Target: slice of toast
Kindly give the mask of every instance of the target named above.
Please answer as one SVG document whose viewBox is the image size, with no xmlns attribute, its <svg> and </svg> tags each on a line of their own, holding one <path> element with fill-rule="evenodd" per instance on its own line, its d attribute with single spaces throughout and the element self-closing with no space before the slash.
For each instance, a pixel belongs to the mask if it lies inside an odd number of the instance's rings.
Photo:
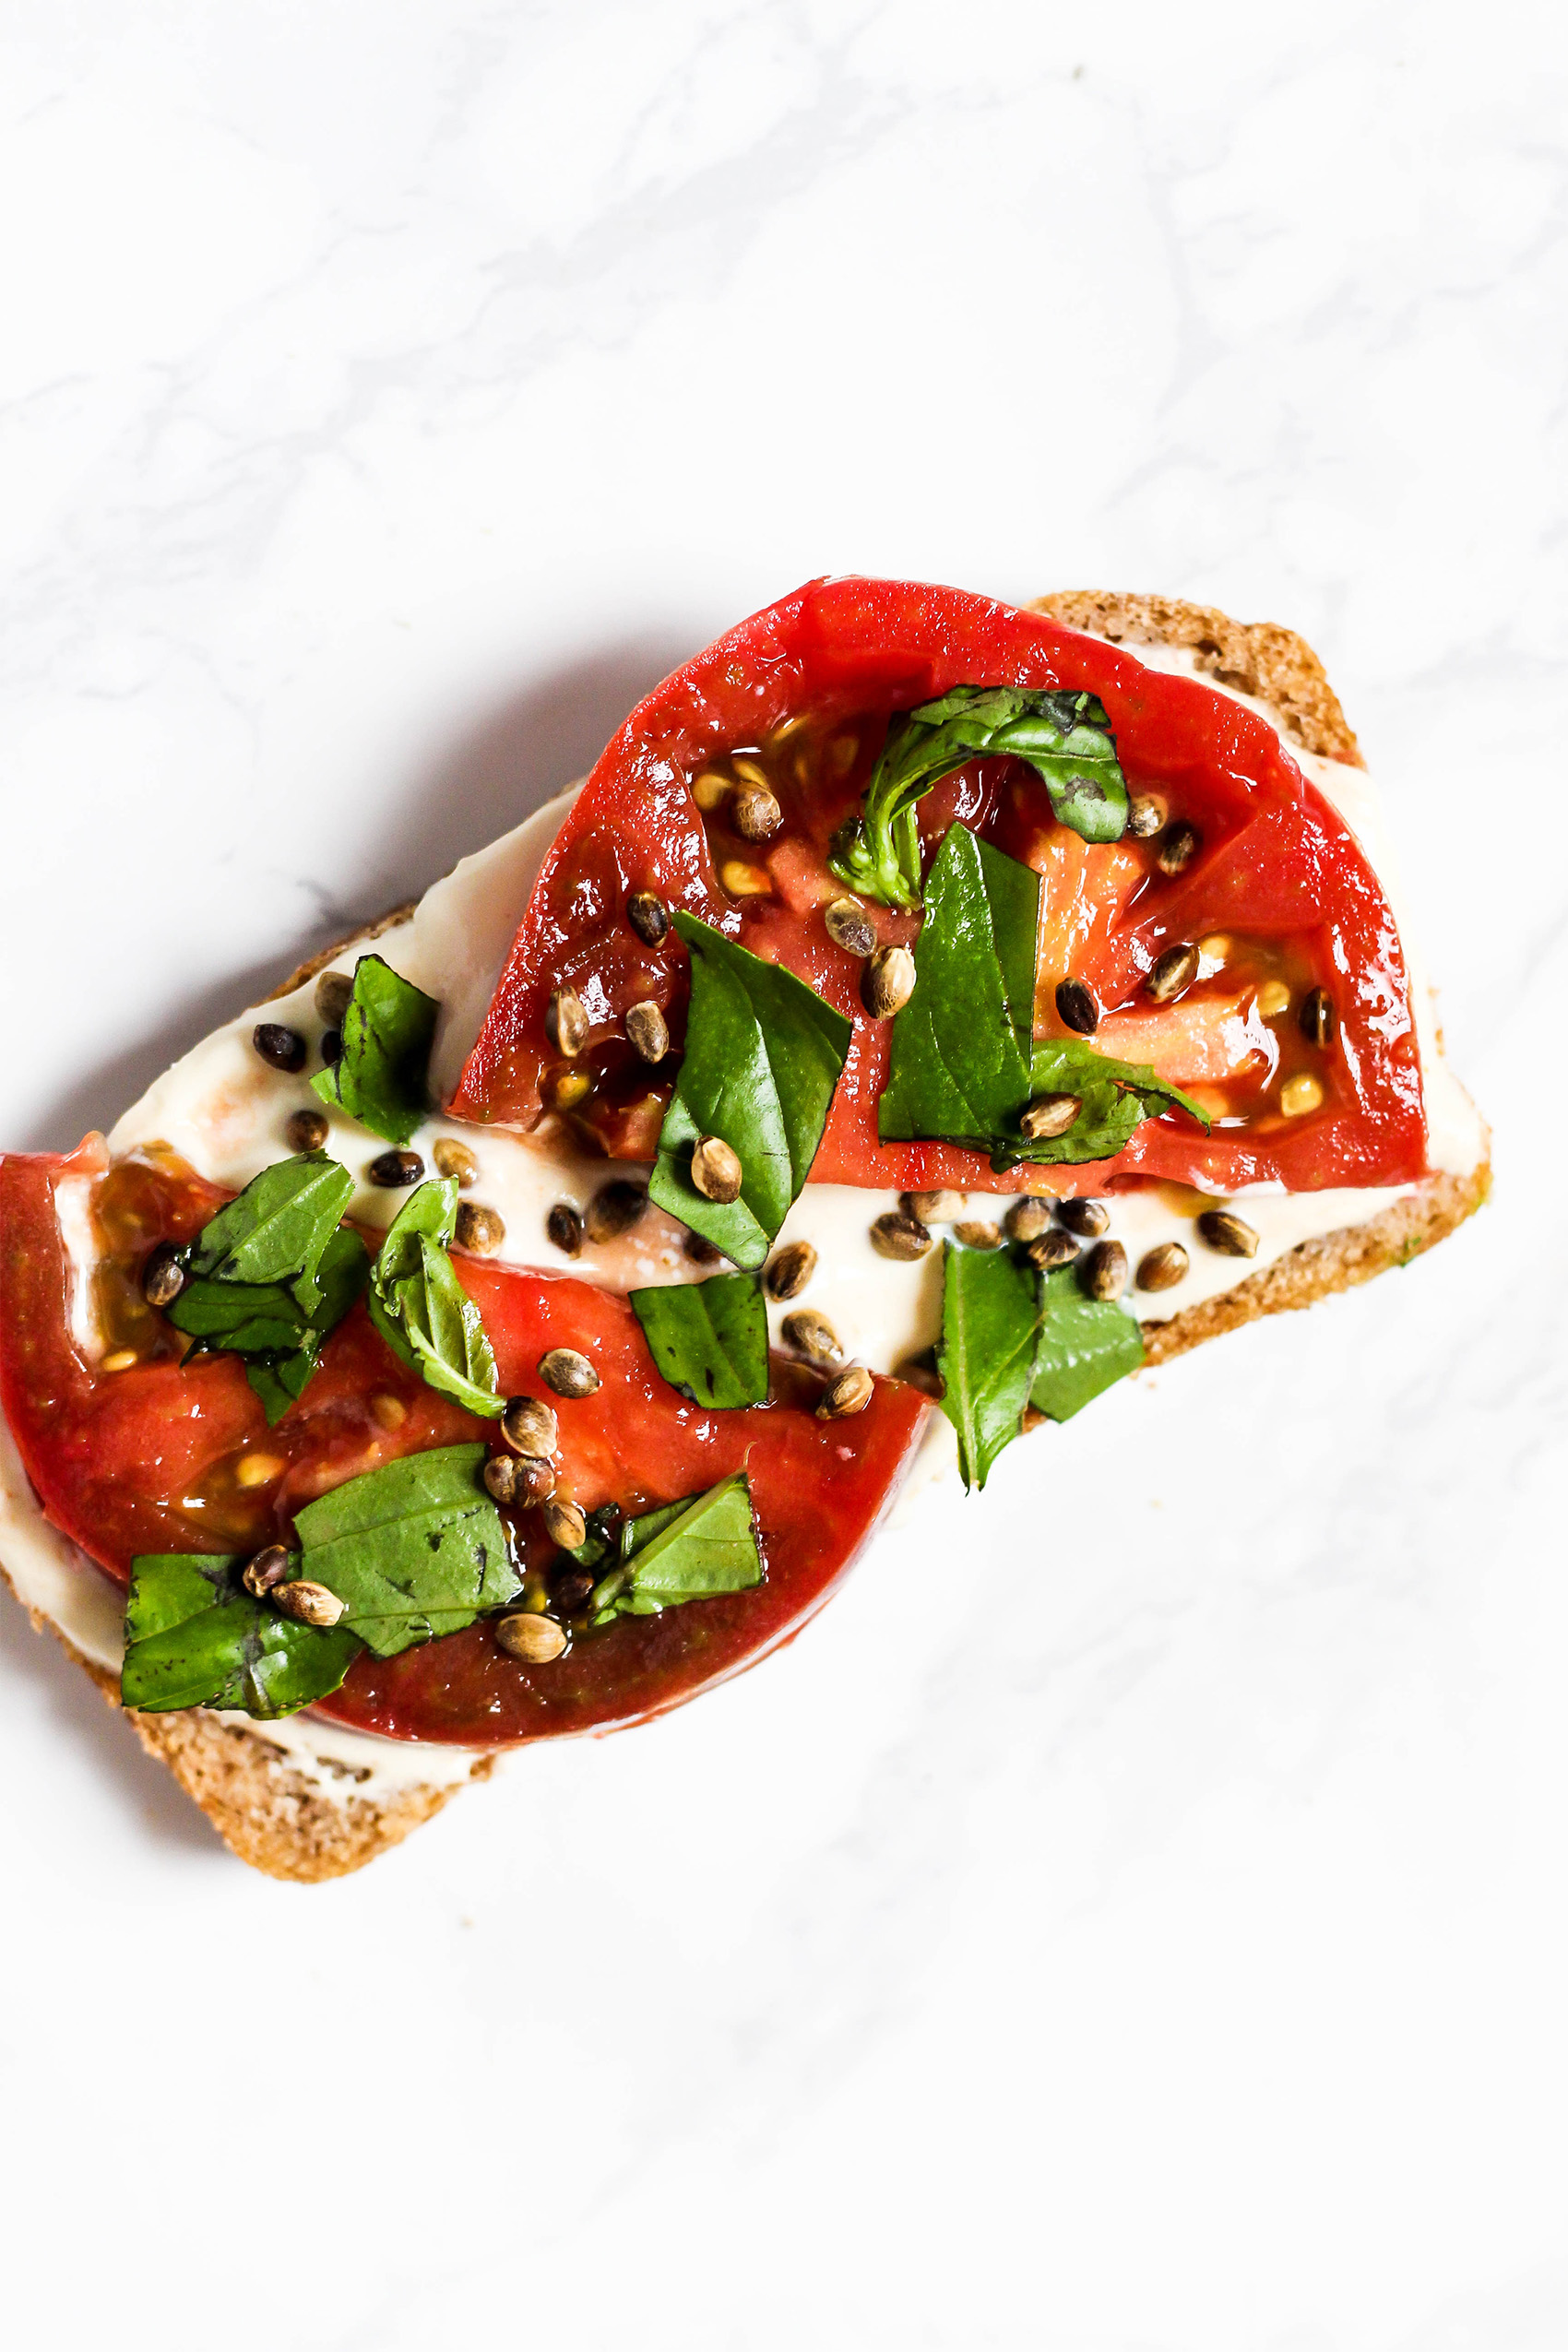
<svg viewBox="0 0 1568 2352">
<path fill-rule="evenodd" d="M 437 1812 L 464 1782 L 419 1781 L 386 1792 L 357 1794 L 353 1771 L 327 1763 L 308 1776 L 267 1735 L 267 1728 L 225 1721 L 207 1710 L 149 1715 L 125 1711 L 142 1746 L 163 1762 L 239 1858 L 277 1878 L 309 1883 L 343 1875 L 362 1866 Z M 1216 610 L 1165 598 L 1087 591 L 1048 595 L 1033 607 L 1071 625 L 1121 642 L 1190 647 L 1199 671 L 1261 702 L 1289 739 L 1319 756 L 1360 766 L 1360 749 L 1317 658 L 1301 637 L 1271 624 L 1238 624 Z M 1418 1255 L 1448 1234 L 1485 1199 L 1491 1165 L 1484 1152 L 1477 1167 L 1464 1175 L 1436 1174 L 1366 1221 L 1304 1242 L 1233 1288 L 1165 1321 L 1142 1324 L 1147 1361 L 1158 1365 L 1262 1315 L 1301 1308 Z M 118 1677 L 83 1654 L 52 1621 L 33 1610 L 34 1624 L 53 1632 L 117 1708 Z M 310 980 L 350 943 L 344 941 L 299 966 L 272 993 L 281 997 Z M 355 937 L 373 937 L 408 916 L 407 905 L 392 910 Z M 466 1777 L 484 1777 L 494 1760 L 476 1757 Z"/>
</svg>

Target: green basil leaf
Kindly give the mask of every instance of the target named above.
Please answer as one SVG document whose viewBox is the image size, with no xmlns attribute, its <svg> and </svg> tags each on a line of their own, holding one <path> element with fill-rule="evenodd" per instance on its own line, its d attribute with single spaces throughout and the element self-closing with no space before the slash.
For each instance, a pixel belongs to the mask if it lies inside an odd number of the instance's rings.
<svg viewBox="0 0 1568 2352">
<path fill-rule="evenodd" d="M 205 1352 L 230 1351 L 244 1359 L 247 1377 L 273 1426 L 298 1399 L 317 1364 L 323 1342 L 349 1311 L 365 1285 L 370 1264 L 364 1243 L 352 1229 L 340 1227 L 329 1234 L 309 1281 L 310 1310 L 299 1304 L 303 1276 L 292 1282 L 253 1283 L 195 1276 L 165 1312 L 170 1324 L 194 1339 L 186 1359 Z"/>
<path fill-rule="evenodd" d="M 916 949 L 916 988 L 894 1019 L 888 1078 L 878 1106 L 878 1133 L 883 1141 L 920 1138 L 968 1141 L 981 1146 L 1014 1125 L 1030 1093 L 1029 1062 L 1036 973 L 1039 885 L 1037 874 L 955 823 L 944 837 L 929 878 L 925 916 Z"/>
<path fill-rule="evenodd" d="M 365 1285 L 370 1262 L 363 1241 L 352 1229 L 340 1227 L 328 1234 L 312 1275 L 266 1284 L 194 1276 L 165 1312 L 170 1324 L 194 1339 L 187 1357 L 223 1350 L 244 1358 L 248 1381 L 261 1400 L 271 1426 L 298 1400 L 316 1366 L 324 1340 L 349 1311 Z M 301 1304 L 300 1290 L 306 1289 L 309 1309 Z"/>
<path fill-rule="evenodd" d="M 502 1521 L 481 1479 L 485 1447 L 472 1444 L 436 1449 L 400 1459 L 346 1482 L 296 1514 L 296 1534 L 303 1550 L 299 1574 L 326 1586 L 346 1604 L 342 1623 L 380 1657 L 391 1657 L 411 1645 L 464 1628 L 480 1613 L 504 1605 L 520 1590 Z"/>
<path fill-rule="evenodd" d="M 646 1615 L 694 1600 L 750 1588 L 762 1582 L 763 1571 L 754 1526 L 748 1479 L 736 1472 L 702 1495 L 667 1505 L 624 1524 L 621 1539 L 622 1564 L 597 1589 L 605 1596 L 593 1621 L 607 1622 L 613 1615 Z"/>
<path fill-rule="evenodd" d="M 944 1386 L 943 1408 L 957 1434 L 960 1471 L 967 1489 L 982 1488 L 996 1456 L 1020 1433 L 1021 1416 L 1029 1399 L 1041 1331 L 1041 1276 L 1012 1253 L 970 1250 L 950 1241 L 944 1244 L 943 1324 L 937 1360 Z"/>
<path fill-rule="evenodd" d="M 247 1382 L 262 1403 L 269 1428 L 276 1425 L 301 1397 L 319 1361 L 319 1348 L 312 1334 L 301 1347 L 288 1354 L 261 1356 L 246 1359 L 244 1367 Z"/>
<path fill-rule="evenodd" d="M 977 757 L 1008 754 L 1025 759 L 1044 780 L 1056 818 L 1090 843 L 1118 840 L 1125 830 L 1129 799 L 1104 707 L 1088 692 L 964 686 L 893 719 L 865 794 L 863 814 L 840 835 L 830 861 L 833 871 L 861 895 L 909 909 L 921 904 L 920 845 L 915 813 L 916 803 L 934 784 Z"/>
<path fill-rule="evenodd" d="M 285 1355 L 260 1351 L 246 1358 L 246 1379 L 262 1402 L 269 1426 L 274 1426 L 300 1397 L 316 1368 L 326 1338 L 349 1312 L 366 1286 L 370 1269 L 368 1252 L 361 1236 L 350 1228 L 341 1227 L 329 1238 L 312 1285 L 314 1301 L 307 1326 L 296 1347 Z"/>
<path fill-rule="evenodd" d="M 999 1138 L 992 1143 L 992 1169 L 1002 1171 L 1017 1165 L 1076 1164 L 1112 1158 L 1125 1146 L 1140 1123 L 1174 1109 L 1182 1111 L 1208 1133 L 1211 1123 L 1208 1114 L 1182 1090 L 1160 1079 L 1152 1066 L 1129 1064 L 1097 1051 L 1088 1041 L 1077 1039 L 1041 1040 L 1033 1047 L 1029 1093 L 1069 1093 L 1078 1096 L 1083 1108 L 1065 1135 L 1030 1142 L 1020 1135 Z"/>
<path fill-rule="evenodd" d="M 1123 1377 L 1141 1368 L 1146 1357 L 1137 1321 L 1118 1303 L 1087 1298 L 1070 1265 L 1046 1275 L 1044 1323 L 1028 1401 L 1055 1420 L 1066 1420 Z"/>
<path fill-rule="evenodd" d="M 687 1496 L 622 1520 L 615 1546 L 616 1556 L 623 1561 L 628 1561 L 682 1516 L 699 1497 Z"/>
<path fill-rule="evenodd" d="M 1031 1042 L 1039 884 L 1032 872 L 955 823 L 944 837 L 928 879 L 925 916 L 915 951 L 917 985 L 894 1021 L 888 1078 L 877 1109 L 881 1140 L 937 1139 L 990 1151 L 998 1172 L 1021 1165 L 1075 1164 L 1112 1158 L 1124 1147 L 1142 1121 L 1181 1109 L 1208 1131 L 1209 1120 L 1194 1100 L 1146 1066 L 1121 1063 L 1078 1037 Z M 1019 1133 L 1018 1120 L 1032 1097 L 1048 1091 L 1076 1094 L 1083 1107 L 1066 1134 L 1031 1142 Z"/>
<path fill-rule="evenodd" d="M 190 1253 L 189 1272 L 195 1277 L 245 1284 L 271 1284 L 306 1277 L 307 1292 L 300 1303 L 312 1305 L 308 1293 L 327 1242 L 340 1221 L 354 1190 L 349 1170 L 323 1151 L 297 1155 L 267 1168 L 203 1229 Z"/>
<path fill-rule="evenodd" d="M 315 1274 L 316 1300 L 308 1318 L 318 1341 L 335 1328 L 357 1301 L 368 1279 L 371 1263 L 364 1241 L 351 1227 L 342 1227 L 331 1236 L 318 1264 Z"/>
<path fill-rule="evenodd" d="M 744 1269 L 758 1270 L 810 1170 L 849 1048 L 853 1028 L 794 975 L 753 955 L 682 909 L 671 920 L 691 957 L 691 998 L 685 1045 L 673 1096 L 662 1124 L 648 1196 Z M 691 1148 L 709 1134 L 722 1138 L 740 1157 L 742 1173 L 741 1195 L 728 1206 L 708 1201 L 690 1181 Z"/>
<path fill-rule="evenodd" d="M 369 1309 L 374 1324 L 390 1347 L 434 1389 L 450 1396 L 472 1412 L 495 1419 L 503 1410 L 495 1362 L 478 1307 L 458 1280 L 445 1245 L 454 1230 L 458 1188 L 456 1179 L 428 1181 L 412 1194 L 387 1231 L 371 1275 Z"/>
<path fill-rule="evenodd" d="M 629 1301 L 641 1324 L 656 1364 L 664 1380 L 696 1403 L 717 1408 L 744 1408 L 766 1402 L 768 1385 L 766 1312 L 757 1282 L 744 1274 L 713 1276 L 703 1282 L 647 1288 L 630 1292 Z"/>
<path fill-rule="evenodd" d="M 198 1277 L 191 1278 L 165 1312 L 168 1322 L 197 1342 L 191 1354 L 224 1349 L 243 1354 L 270 1351 L 286 1352 L 302 1345 L 311 1325 L 288 1285 L 231 1282 Z"/>
<path fill-rule="evenodd" d="M 339 1687 L 362 1645 L 342 1626 L 324 1630 L 296 1623 L 247 1593 L 239 1580 L 244 1559 L 236 1555 L 148 1555 L 133 1560 L 125 1618 L 125 1650 L 121 1686 L 122 1705 L 148 1712 L 201 1705 L 239 1710 L 263 1720 L 287 1716 Z"/>
<path fill-rule="evenodd" d="M 394 1144 L 406 1145 L 425 1116 L 428 1062 L 439 1009 L 438 1004 L 392 969 L 380 956 L 370 955 L 360 957 L 353 975 L 352 994 L 341 1026 L 341 1052 L 337 1062 L 313 1077 L 311 1086 L 324 1103 L 342 1109 L 362 1126 Z"/>
</svg>

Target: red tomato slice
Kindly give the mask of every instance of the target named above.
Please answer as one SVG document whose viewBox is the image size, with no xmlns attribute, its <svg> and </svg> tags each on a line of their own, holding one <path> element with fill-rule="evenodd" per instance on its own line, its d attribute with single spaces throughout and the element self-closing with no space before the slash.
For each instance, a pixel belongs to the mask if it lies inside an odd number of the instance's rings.
<svg viewBox="0 0 1568 2352">
<path fill-rule="evenodd" d="M 181 1367 L 182 1339 L 140 1301 L 136 1272 L 157 1241 L 192 1237 L 225 1197 L 175 1164 L 110 1163 L 101 1137 L 66 1158 L 6 1156 L 0 1163 L 0 1401 L 47 1517 L 121 1582 L 138 1551 L 246 1551 L 288 1535 L 292 1513 L 312 1497 L 378 1464 L 435 1445 L 496 1438 L 495 1429 L 429 1390 L 380 1340 L 361 1306 L 334 1333 L 301 1403 L 271 1431 L 236 1359 L 220 1355 Z M 603 1382 L 594 1397 L 558 1404 L 562 1488 L 588 1508 L 611 1500 L 639 1509 L 701 1491 L 737 1468 L 749 1473 L 766 1577 L 754 1590 L 616 1623 L 546 1666 L 528 1668 L 502 1655 L 482 1625 L 381 1663 L 365 1654 L 321 1712 L 387 1735 L 489 1747 L 630 1722 L 678 1705 L 790 1638 L 824 1600 L 873 1528 L 909 1460 L 927 1409 L 916 1390 L 880 1379 L 867 1410 L 845 1421 L 815 1418 L 822 1383 L 782 1359 L 773 1363 L 774 1402 L 748 1411 L 709 1412 L 689 1404 L 659 1378 L 626 1300 L 588 1285 L 457 1259 L 458 1271 L 481 1307 L 505 1392 L 544 1394 L 536 1369 L 548 1348 L 568 1345 L 590 1356 Z M 137 1362 L 116 1372 L 86 1361 L 70 1336 L 70 1274 L 55 1207 L 56 1185 L 74 1177 L 94 1182 L 93 1212 L 108 1253 L 98 1276 L 98 1303 L 115 1353 L 137 1351 Z M 533 1512 L 515 1521 L 522 1557 L 542 1566 L 553 1553 Z M 278 1466 L 258 1484 L 241 1483 L 241 1466 L 263 1458 Z"/>
<path fill-rule="evenodd" d="M 1317 1110 L 1289 1120 L 1264 1098 L 1207 1138 L 1180 1113 L 1146 1124 L 1116 1162 L 1044 1171 L 1051 1190 L 1100 1190 L 1122 1175 L 1158 1172 L 1227 1190 L 1271 1179 L 1293 1188 L 1409 1181 L 1425 1171 L 1425 1123 L 1403 956 L 1387 900 L 1351 834 L 1258 715 L 1197 682 L 1145 669 L 1134 656 L 1030 612 L 944 588 L 856 578 L 814 583 L 741 624 L 668 679 L 629 719 L 601 756 L 545 863 L 451 1109 L 457 1117 L 529 1127 L 550 1108 L 587 1129 L 612 1156 L 646 1158 L 659 1092 L 623 1041 L 625 1008 L 642 995 L 664 1004 L 679 1044 L 686 991 L 684 954 L 673 937 L 648 947 L 624 919 L 628 895 L 650 889 L 798 973 L 856 1025 L 813 1180 L 885 1188 L 1028 1188 L 1043 1171 L 994 1178 L 983 1156 L 940 1144 L 880 1144 L 875 1113 L 887 1066 L 889 1027 L 862 1014 L 857 958 L 827 939 L 820 909 L 831 888 L 825 858 L 835 828 L 857 806 L 890 716 L 961 683 L 1090 688 L 1106 705 L 1131 790 L 1157 793 L 1203 837 L 1200 853 L 1177 880 L 1158 873 L 1147 844 L 1089 849 L 1051 822 L 1043 785 L 1016 761 L 980 761 L 939 786 L 921 807 L 928 844 L 956 816 L 1043 874 L 1041 1005 L 1069 972 L 1091 983 L 1106 1011 L 1129 1010 L 1162 946 L 1224 929 L 1289 968 L 1296 1002 L 1313 985 L 1330 990 L 1336 1021 Z M 722 797 L 705 819 L 691 789 L 707 766 L 738 753 L 758 758 L 786 811 L 783 832 L 762 849 L 729 832 Z M 591 1016 L 588 1053 L 569 1069 L 554 1056 L 544 1026 L 552 989 L 572 985 Z M 873 909 L 881 939 L 913 937 L 917 920 Z M 1270 1069 L 1288 1077 L 1294 1050 L 1284 1036 Z"/>
</svg>

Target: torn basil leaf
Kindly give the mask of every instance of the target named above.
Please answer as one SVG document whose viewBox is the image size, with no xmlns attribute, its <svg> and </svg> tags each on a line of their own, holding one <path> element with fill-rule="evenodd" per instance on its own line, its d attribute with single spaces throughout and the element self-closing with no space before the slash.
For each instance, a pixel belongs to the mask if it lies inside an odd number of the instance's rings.
<svg viewBox="0 0 1568 2352">
<path fill-rule="evenodd" d="M 267 1170 L 205 1228 L 186 1255 L 191 1271 L 183 1289 L 164 1312 L 171 1324 L 194 1340 L 187 1357 L 220 1351 L 240 1355 L 271 1426 L 297 1401 L 315 1368 L 324 1341 L 350 1308 L 365 1285 L 369 1258 L 359 1234 L 336 1223 L 353 1189 L 350 1172 L 322 1154 L 305 1154 Z"/>
<path fill-rule="evenodd" d="M 503 1606 L 522 1588 L 509 1556 L 504 1525 L 481 1480 L 485 1447 L 474 1443 L 436 1449 L 401 1458 L 349 1481 L 297 1513 L 294 1527 L 302 1550 L 298 1574 L 324 1585 L 346 1604 L 341 1624 L 382 1657 L 468 1626 L 479 1614 Z"/>
<path fill-rule="evenodd" d="M 617 1544 L 615 1563 L 601 1574 L 591 1598 L 594 1624 L 606 1624 L 618 1615 L 647 1615 L 686 1602 L 754 1587 L 762 1581 L 763 1570 L 754 1530 L 748 1481 L 744 1473 L 734 1473 L 706 1492 L 623 1521 Z"/>
<path fill-rule="evenodd" d="M 260 1351 L 288 1352 L 301 1346 L 309 1328 L 308 1318 L 287 1284 L 232 1283 L 197 1277 L 190 1280 L 165 1313 L 172 1325 L 199 1343 L 190 1353 L 224 1350 L 245 1354 Z"/>
<path fill-rule="evenodd" d="M 1075 1164 L 1110 1158 L 1123 1150 L 1143 1121 L 1180 1109 L 1208 1132 L 1210 1118 L 1194 1100 L 1179 1088 L 1160 1079 L 1152 1066 L 1126 1063 L 1096 1051 L 1086 1039 L 1063 1039 L 1037 1041 L 1031 1057 L 1029 1094 L 1069 1093 L 1078 1097 L 1083 1108 L 1065 1135 L 1037 1140 L 1005 1136 L 992 1141 L 992 1168 L 1000 1172 L 1017 1165 Z"/>
<path fill-rule="evenodd" d="M 929 876 L 925 916 L 915 951 L 917 985 L 893 1023 L 888 1078 L 877 1109 L 881 1140 L 939 1139 L 989 1151 L 999 1172 L 1021 1164 L 1075 1164 L 1115 1157 L 1143 1121 L 1179 1108 L 1207 1130 L 1210 1122 L 1196 1103 L 1146 1065 L 1122 1063 L 1080 1038 L 1031 1041 L 1039 885 L 1032 871 L 955 823 L 944 837 Z M 1084 1106 L 1065 1134 L 1032 1141 L 1023 1137 L 1018 1123 L 1032 1096 L 1056 1092 L 1076 1094 Z"/>
<path fill-rule="evenodd" d="M 125 1617 L 125 1650 L 121 1684 L 122 1705 L 146 1712 L 201 1706 L 239 1710 L 264 1721 L 287 1716 L 336 1690 L 362 1645 L 343 1625 L 326 1630 L 294 1622 L 245 1591 L 239 1578 L 245 1561 L 239 1555 L 149 1555 L 133 1559 Z"/>
<path fill-rule="evenodd" d="M 1087 1298 L 1071 1266 L 1056 1269 L 1045 1277 L 1044 1319 L 1028 1401 L 1058 1422 L 1070 1419 L 1111 1385 L 1141 1367 L 1146 1357 L 1137 1321 L 1117 1303 Z"/>
<path fill-rule="evenodd" d="M 819 1145 L 851 1037 L 852 1026 L 790 971 L 763 960 L 682 909 L 671 920 L 691 957 L 691 997 L 685 1043 L 673 1097 L 663 1120 L 648 1196 L 743 1269 L 758 1270 L 804 1182 Z M 711 1202 L 692 1182 L 690 1169 L 693 1146 L 714 1134 L 733 1148 L 742 1162 L 742 1194 L 732 1205 Z"/>
<path fill-rule="evenodd" d="M 1030 1396 L 1041 1332 L 1041 1277 L 1028 1263 L 1007 1251 L 977 1251 L 950 1241 L 944 1244 L 943 1324 L 936 1361 L 944 1384 L 943 1409 L 957 1432 L 959 1468 L 967 1489 L 982 1488 L 996 1456 L 1020 1433 L 1021 1417 Z"/>
<path fill-rule="evenodd" d="M 446 1248 L 454 1230 L 459 1187 L 456 1178 L 425 1182 L 410 1196 L 387 1232 L 370 1275 L 369 1313 L 383 1339 L 429 1384 L 477 1414 L 495 1419 L 503 1412 L 494 1358 L 478 1308 L 458 1279 Z"/>
<path fill-rule="evenodd" d="M 878 1132 L 882 1141 L 925 1138 L 983 1144 L 1013 1125 L 1028 1098 L 1039 921 L 1039 878 L 1032 870 L 984 842 L 959 823 L 944 836 L 930 874 L 925 917 L 915 951 L 917 979 L 913 992 L 893 1021 L 888 1078 L 878 1106 Z"/>
<path fill-rule="evenodd" d="M 354 1182 L 348 1170 L 322 1150 L 292 1156 L 264 1170 L 205 1227 L 189 1252 L 189 1275 L 226 1282 L 261 1284 L 303 1278 L 306 1293 L 327 1242 L 338 1227 L 352 1195 Z"/>
<path fill-rule="evenodd" d="M 342 1109 L 361 1125 L 395 1145 L 406 1145 L 426 1114 L 428 1062 L 440 1005 L 399 975 L 377 955 L 360 957 L 353 976 L 352 993 L 341 1024 L 341 1051 L 338 1061 L 314 1076 L 310 1084 L 325 1105 Z"/>
<path fill-rule="evenodd" d="M 330 1238 L 315 1272 L 314 1303 L 303 1333 L 292 1351 L 280 1355 L 263 1350 L 245 1358 L 246 1380 L 263 1403 L 269 1426 L 274 1426 L 301 1396 L 317 1365 L 325 1340 L 351 1308 L 366 1286 L 371 1265 L 365 1244 L 356 1230 L 343 1226 Z"/>
<path fill-rule="evenodd" d="M 1044 781 L 1056 818 L 1088 842 L 1116 841 L 1126 829 L 1128 796 L 1106 712 L 1097 697 L 1086 692 L 965 686 L 894 719 L 866 790 L 862 814 L 836 841 L 831 869 L 860 895 L 909 909 L 921 904 L 921 857 L 915 805 L 939 781 L 979 756 L 1014 755 L 1028 761 Z"/>
<path fill-rule="evenodd" d="M 696 1403 L 719 1409 L 749 1407 L 766 1402 L 768 1384 L 766 1311 L 756 1281 L 745 1274 L 714 1276 L 702 1282 L 645 1288 L 629 1293 L 629 1301 L 638 1319 L 661 1377 Z"/>
</svg>

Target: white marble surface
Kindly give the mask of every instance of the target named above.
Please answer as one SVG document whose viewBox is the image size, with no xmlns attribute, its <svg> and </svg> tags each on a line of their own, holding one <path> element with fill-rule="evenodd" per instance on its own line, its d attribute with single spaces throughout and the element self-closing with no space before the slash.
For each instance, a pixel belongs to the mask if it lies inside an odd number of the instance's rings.
<svg viewBox="0 0 1568 2352">
<path fill-rule="evenodd" d="M 1231 1338 L 1008 1455 L 982 1504 L 950 1497 L 879 1551 L 795 1650 L 660 1728 L 528 1758 L 358 1880 L 310 1892 L 243 1871 L 18 1610 L 0 1610 L 2 2299 L 13 2342 L 385 2352 L 453 2343 L 789 2352 L 1547 2352 L 1568 2340 L 1568 1566 L 1562 1537 L 1564 837 L 1568 39 L 1544 6 L 870 5 L 870 0 L 166 0 L 157 8 L 18 0 L 3 19 L 0 730 L 6 1142 L 60 1146 L 114 1112 L 173 1051 L 342 923 L 416 887 L 583 766 L 638 690 L 721 625 L 819 570 L 887 569 L 1022 597 L 1051 584 L 1158 587 L 1298 625 L 1321 647 L 1389 793 L 1456 1062 L 1497 1124 L 1496 1203 L 1433 1260 L 1312 1314 Z"/>
</svg>

